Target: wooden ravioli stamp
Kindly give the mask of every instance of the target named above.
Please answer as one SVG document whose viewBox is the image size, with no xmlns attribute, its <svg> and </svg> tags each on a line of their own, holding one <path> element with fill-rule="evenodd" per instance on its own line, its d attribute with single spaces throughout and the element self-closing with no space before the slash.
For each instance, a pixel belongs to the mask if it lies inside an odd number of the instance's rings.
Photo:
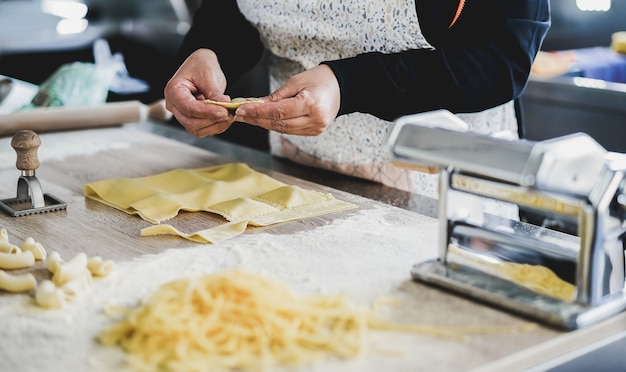
<svg viewBox="0 0 626 372">
<path fill-rule="evenodd" d="M 35 173 L 40 164 L 37 155 L 37 151 L 41 143 L 39 136 L 34 132 L 30 130 L 21 130 L 16 133 L 12 139 L 11 144 L 17 154 L 16 167 L 21 171 L 21 175 L 18 179 L 17 190 L 17 194 L 15 198 L 6 199 L 0 200 L 0 209 L 11 216 L 24 216 L 32 214 L 66 209 L 66 203 L 49 194 L 45 194 L 42 187 L 37 178 Z"/>
</svg>

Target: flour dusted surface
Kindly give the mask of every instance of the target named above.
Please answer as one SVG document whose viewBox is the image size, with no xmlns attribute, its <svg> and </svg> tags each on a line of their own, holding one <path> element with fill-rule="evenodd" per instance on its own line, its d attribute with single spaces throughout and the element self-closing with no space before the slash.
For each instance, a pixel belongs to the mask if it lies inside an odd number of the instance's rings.
<svg viewBox="0 0 626 372">
<path fill-rule="evenodd" d="M 132 306 L 163 284 L 189 274 L 207 274 L 226 268 L 238 267 L 275 276 L 287 282 L 298 293 L 344 293 L 358 306 L 368 306 L 379 297 L 389 294 L 409 279 L 411 264 L 435 255 L 437 227 L 436 220 L 401 210 L 395 211 L 376 206 L 370 209 L 360 209 L 347 217 L 319 227 L 309 227 L 303 222 L 303 231 L 293 234 L 276 235 L 257 230 L 251 234 L 212 246 L 200 245 L 185 249 L 172 249 L 153 256 L 142 257 L 132 262 L 120 262 L 111 276 L 94 282 L 89 292 L 78 298 L 63 310 L 44 310 L 36 307 L 30 298 L 24 295 L 4 295 L 0 297 L 0 370 L 29 371 L 66 370 L 119 371 L 124 356 L 119 348 L 103 348 L 95 342 L 96 333 L 114 322 L 101 312 L 104 307 L 110 305 Z M 360 371 L 359 361 L 347 363 Z M 345 363 L 337 363 L 336 369 L 346 368 Z M 381 360 L 398 363 L 395 357 Z M 333 368 L 330 361 L 323 369 Z"/>
</svg>

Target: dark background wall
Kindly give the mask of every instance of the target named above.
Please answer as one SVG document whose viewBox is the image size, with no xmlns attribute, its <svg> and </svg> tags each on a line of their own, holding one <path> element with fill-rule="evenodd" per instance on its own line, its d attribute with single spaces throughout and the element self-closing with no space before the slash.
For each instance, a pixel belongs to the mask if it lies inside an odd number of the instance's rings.
<svg viewBox="0 0 626 372">
<path fill-rule="evenodd" d="M 105 23 L 112 26 L 106 36 L 113 52 L 123 53 L 130 75 L 147 81 L 151 87 L 150 92 L 128 95 L 109 94 L 109 101 L 136 99 L 148 104 L 162 97 L 163 88 L 177 67 L 174 61 L 174 55 L 182 39 L 184 32 L 180 26 L 191 17 L 200 0 L 89 0 L 90 9 L 88 17 L 94 26 Z M 542 48 L 547 51 L 610 45 L 610 35 L 617 31 L 626 31 L 626 0 L 612 0 L 611 12 L 582 12 L 576 6 L 576 0 L 552 0 L 552 26 Z M 36 84 L 40 84 L 64 63 L 76 61 L 94 61 L 90 44 L 74 48 L 56 48 L 51 44 L 49 49 L 13 52 L 4 51 L 0 42 L 0 75 L 6 75 Z M 269 86 L 266 71 L 267 67 L 265 59 L 239 82 L 230 82 L 228 93 L 233 96 L 252 97 L 268 94 Z M 267 132 L 260 128 L 235 122 L 232 128 L 218 137 L 228 141 L 263 150 L 268 150 Z M 0 41 L 3 33 L 3 17 L 12 17 L 8 14 L 0 14 Z M 544 117 L 542 113 L 531 112 L 527 117 L 534 117 L 536 121 Z M 174 4 L 184 4 L 188 14 L 176 10 Z M 534 100 L 540 106 L 550 106 L 542 97 Z M 542 119 L 542 123 L 533 123 L 537 128 L 547 125 Z M 27 4 L 30 0 L 10 0 Z M 31 22 L 31 18 L 26 17 L 23 22 Z M 173 119 L 171 125 L 180 125 Z"/>
<path fill-rule="evenodd" d="M 174 1 L 166 0 L 88 0 L 89 12 L 87 16 L 93 28 L 106 27 L 103 37 L 109 42 L 112 53 L 122 53 L 128 71 L 131 76 L 147 81 L 151 87 L 148 92 L 129 94 L 109 93 L 108 101 L 138 100 L 149 104 L 163 97 L 163 88 L 178 66 L 175 61 L 175 54 L 184 36 L 185 22 L 189 22 L 193 13 L 199 4 L 199 0 Z M 57 45 L 53 42 L 30 50 L 23 48 L 7 50 L 2 48 L 2 37 L 12 34 L 3 28 L 3 19 L 15 20 L 16 15 L 22 17 L 24 22 L 32 22 L 40 17 L 40 10 L 34 1 L 24 0 L 9 0 L 8 2 L 20 2 L 24 5 L 32 4 L 32 17 L 20 7 L 21 11 L 15 15 L 7 14 L 6 10 L 16 7 L 4 7 L 5 14 L 0 14 L 0 74 L 39 85 L 64 64 L 78 61 L 83 62 L 93 62 L 93 52 L 91 43 L 69 47 L 62 46 L 62 42 Z M 266 73 L 266 59 L 237 82 L 229 82 L 227 93 L 234 97 L 253 97 L 266 95 L 269 89 L 269 84 Z M 261 128 L 236 122 L 228 131 L 217 136 L 225 140 L 262 150 L 269 149 L 267 132 Z M 37 32 L 42 32 L 35 23 L 32 27 L 34 39 Z M 175 10 L 176 6 L 186 6 L 186 11 Z M 173 118 L 170 124 L 176 126 L 181 125 Z M 55 29 L 47 29 L 49 33 Z"/>
<path fill-rule="evenodd" d="M 618 31 L 626 31 L 626 0 L 611 0 L 611 9 L 609 12 L 591 11 L 582 11 L 577 8 L 576 4 L 576 0 L 551 0 L 552 18 L 552 26 L 543 45 L 543 49 L 548 51 L 599 46 L 609 46 L 611 41 L 611 33 Z"/>
<path fill-rule="evenodd" d="M 573 77 L 561 76 L 549 80 L 531 78 L 521 98 L 525 138 L 532 140 L 542 140 L 561 136 L 576 132 L 586 132 L 608 150 L 619 152 L 626 152 L 626 145 L 622 139 L 626 136 L 626 84 L 616 83 L 596 83 L 594 88 L 578 84 Z M 582 11 L 576 7 L 576 0 L 552 0 L 552 26 L 548 33 L 542 49 L 546 51 L 554 51 L 596 47 L 609 47 L 611 43 L 611 35 L 618 31 L 626 31 L 626 0 L 612 0 L 610 12 Z M 598 66 L 602 66 L 602 61 L 598 61 Z"/>
</svg>

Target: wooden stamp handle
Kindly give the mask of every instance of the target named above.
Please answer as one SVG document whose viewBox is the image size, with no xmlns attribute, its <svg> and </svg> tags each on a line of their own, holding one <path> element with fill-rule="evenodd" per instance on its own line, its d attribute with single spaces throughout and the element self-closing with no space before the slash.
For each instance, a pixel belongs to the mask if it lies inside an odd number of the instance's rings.
<svg viewBox="0 0 626 372">
<path fill-rule="evenodd" d="M 20 130 L 12 137 L 11 145 L 17 153 L 16 166 L 19 170 L 27 172 L 34 176 L 34 171 L 39 167 L 40 163 L 37 154 L 37 150 L 41 144 L 41 140 L 37 134 L 30 130 Z"/>
</svg>

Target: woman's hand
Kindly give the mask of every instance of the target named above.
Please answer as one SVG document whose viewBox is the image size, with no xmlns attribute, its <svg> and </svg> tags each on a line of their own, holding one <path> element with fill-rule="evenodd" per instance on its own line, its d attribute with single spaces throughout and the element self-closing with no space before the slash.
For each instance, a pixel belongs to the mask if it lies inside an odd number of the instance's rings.
<svg viewBox="0 0 626 372">
<path fill-rule="evenodd" d="M 219 134 L 227 130 L 235 120 L 229 113 L 227 109 L 219 106 L 204 103 L 204 99 L 211 99 L 217 101 L 230 101 L 230 97 L 224 94 L 227 84 L 226 79 L 220 66 L 217 57 L 213 51 L 206 49 L 199 49 L 190 55 L 165 86 L 164 93 L 167 108 L 187 131 L 196 136 L 203 137 Z"/>
<path fill-rule="evenodd" d="M 261 98 L 266 102 L 262 104 L 248 104 L 240 106 L 235 113 L 234 120 L 262 127 L 266 129 L 282 133 L 309 136 L 320 135 L 336 117 L 340 107 L 340 89 L 335 75 L 327 65 L 320 65 L 316 67 L 291 77 L 284 85 L 267 97 Z"/>
</svg>

